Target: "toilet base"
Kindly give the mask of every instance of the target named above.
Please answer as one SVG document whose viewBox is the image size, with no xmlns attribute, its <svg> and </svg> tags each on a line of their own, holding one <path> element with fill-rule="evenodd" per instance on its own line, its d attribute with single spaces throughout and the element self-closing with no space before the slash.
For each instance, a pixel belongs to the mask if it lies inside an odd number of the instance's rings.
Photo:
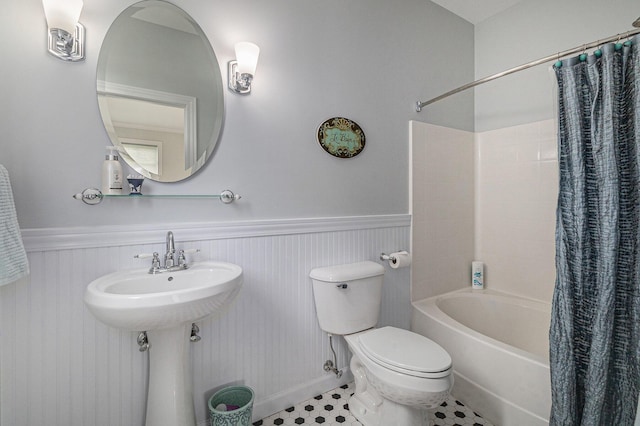
<svg viewBox="0 0 640 426">
<path fill-rule="evenodd" d="M 384 400 L 377 410 L 371 410 L 362 399 L 362 395 L 354 395 L 349 400 L 349 410 L 354 417 L 364 426 L 384 426 L 388 425 L 401 426 L 429 426 L 428 412 L 424 409 L 418 409 L 395 403 L 389 400 Z"/>
<path fill-rule="evenodd" d="M 356 389 L 354 394 L 349 400 L 349 410 L 363 426 L 386 426 L 390 425 L 399 426 L 428 426 L 429 422 L 427 410 L 418 406 L 410 406 L 397 403 L 389 399 L 383 398 L 367 379 L 365 367 L 358 360 L 355 355 L 351 361 L 351 369 L 354 376 Z"/>
</svg>

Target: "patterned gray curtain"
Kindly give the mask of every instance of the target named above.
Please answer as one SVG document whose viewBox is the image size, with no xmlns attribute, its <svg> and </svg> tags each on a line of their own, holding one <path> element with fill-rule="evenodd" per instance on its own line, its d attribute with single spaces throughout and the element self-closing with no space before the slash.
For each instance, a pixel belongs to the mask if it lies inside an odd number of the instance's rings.
<svg viewBox="0 0 640 426">
<path fill-rule="evenodd" d="M 582 61 L 578 58 L 566 61 L 556 69 L 559 91 L 559 148 L 560 188 L 557 213 L 556 242 L 557 277 L 553 301 L 550 335 L 550 352 L 552 395 L 551 425 L 634 425 L 640 380 L 640 146 L 640 37 L 636 37 L 623 45 L 609 45 Z"/>
</svg>

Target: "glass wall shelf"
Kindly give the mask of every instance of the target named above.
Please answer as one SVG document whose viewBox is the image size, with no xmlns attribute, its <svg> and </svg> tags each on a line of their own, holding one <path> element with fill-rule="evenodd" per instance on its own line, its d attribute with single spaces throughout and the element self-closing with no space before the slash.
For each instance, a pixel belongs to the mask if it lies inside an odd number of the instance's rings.
<svg viewBox="0 0 640 426">
<path fill-rule="evenodd" d="M 132 199 L 155 198 L 191 199 L 218 199 L 225 204 L 229 204 L 241 198 L 240 194 L 235 194 L 229 190 L 225 190 L 218 194 L 203 194 L 199 195 L 195 194 L 124 194 L 120 195 L 104 194 L 99 190 L 95 188 L 88 188 L 83 191 L 74 195 L 73 198 L 81 201 L 89 205 L 95 205 L 101 203 L 104 198 L 128 198 Z"/>
</svg>

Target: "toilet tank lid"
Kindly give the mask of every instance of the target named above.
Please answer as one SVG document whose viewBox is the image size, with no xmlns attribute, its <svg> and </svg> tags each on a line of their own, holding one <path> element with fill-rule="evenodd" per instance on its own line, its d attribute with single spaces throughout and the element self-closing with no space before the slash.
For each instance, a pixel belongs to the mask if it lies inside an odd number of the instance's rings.
<svg viewBox="0 0 640 426">
<path fill-rule="evenodd" d="M 361 262 L 317 268 L 311 270 L 309 275 L 313 279 L 325 282 L 341 282 L 367 278 L 384 274 L 384 267 L 377 263 L 370 261 L 365 261 Z"/>
</svg>

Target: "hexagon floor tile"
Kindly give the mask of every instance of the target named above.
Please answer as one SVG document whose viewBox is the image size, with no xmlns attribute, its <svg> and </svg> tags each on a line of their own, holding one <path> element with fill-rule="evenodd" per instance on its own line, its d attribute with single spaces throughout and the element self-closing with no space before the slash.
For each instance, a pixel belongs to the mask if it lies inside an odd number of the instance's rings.
<svg viewBox="0 0 640 426">
<path fill-rule="evenodd" d="M 354 382 L 337 388 L 295 405 L 275 414 L 253 423 L 254 426 L 296 425 L 352 426 L 362 426 L 348 410 L 348 400 L 354 391 Z M 471 409 L 451 396 L 437 409 L 430 411 L 430 423 L 434 426 L 493 426 L 485 420 Z"/>
</svg>

